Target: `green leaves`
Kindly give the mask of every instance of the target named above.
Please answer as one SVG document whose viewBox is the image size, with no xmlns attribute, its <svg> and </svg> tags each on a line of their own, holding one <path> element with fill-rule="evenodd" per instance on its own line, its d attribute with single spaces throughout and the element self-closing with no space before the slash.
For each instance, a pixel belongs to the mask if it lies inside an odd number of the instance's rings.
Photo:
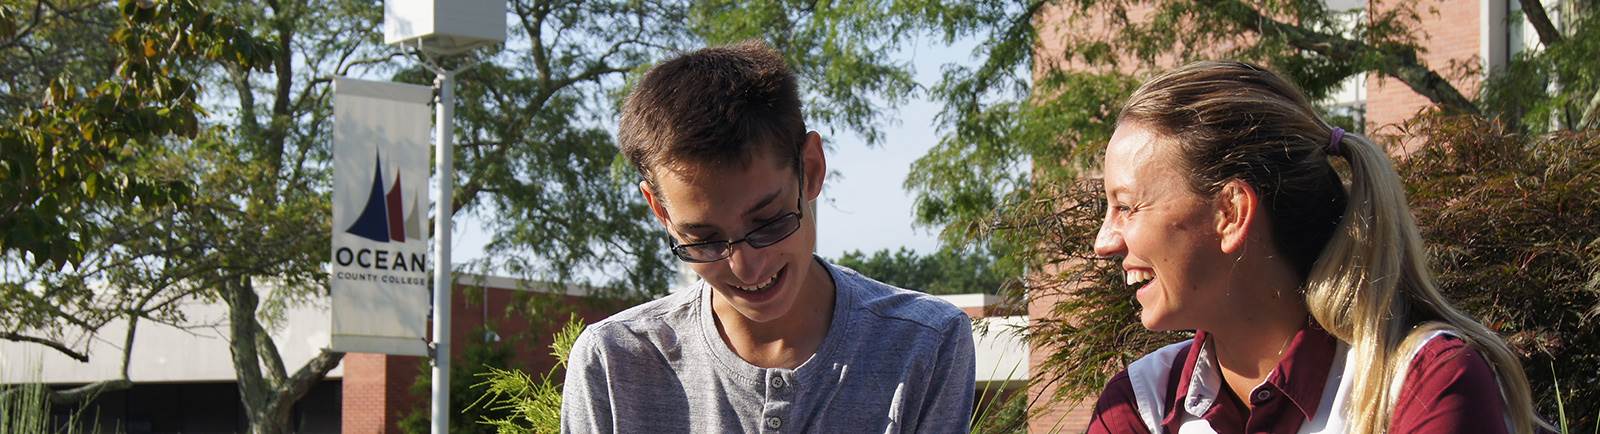
<svg viewBox="0 0 1600 434">
<path fill-rule="evenodd" d="M 1585 13 L 1580 13 L 1568 20 L 1566 36 L 1547 47 L 1530 47 L 1516 54 L 1502 70 L 1491 71 L 1482 91 L 1479 104 L 1486 113 L 1528 132 L 1537 133 L 1565 130 L 1585 130 L 1600 127 L 1600 70 L 1600 61 L 1596 61 L 1594 54 L 1600 50 L 1600 14 L 1591 8 Z"/>
<path fill-rule="evenodd" d="M 557 361 L 550 371 L 542 373 L 537 380 L 522 371 L 490 368 L 488 373 L 477 374 L 482 380 L 471 387 L 482 390 L 480 397 L 470 406 L 510 414 L 502 416 L 486 417 L 474 422 L 491 426 L 500 434 L 560 432 L 561 382 L 559 376 L 564 370 L 572 346 L 586 325 L 575 315 L 570 317 L 565 326 L 553 336 L 550 346 L 551 354 Z"/>
<path fill-rule="evenodd" d="M 5 148 L 0 157 L 6 170 L 0 176 L 0 226 L 13 228 L 0 234 L 0 251 L 8 256 L 21 253 L 36 263 L 56 268 L 79 263 L 102 227 L 88 219 L 97 207 L 155 206 L 182 201 L 186 188 L 171 174 L 137 174 L 134 169 L 143 153 L 140 148 L 158 145 L 171 137 L 192 138 L 200 132 L 199 88 L 193 81 L 173 73 L 198 59 L 198 45 L 177 42 L 200 40 L 225 53 L 237 53 L 234 64 L 242 68 L 264 68 L 271 50 L 254 50 L 256 43 L 232 23 L 217 18 L 192 1 L 126 1 L 119 2 L 120 25 L 105 38 L 117 49 L 110 53 L 117 65 L 110 76 L 83 82 L 64 71 L 46 81 L 40 105 L 27 106 L 5 118 L 0 126 L 0 141 Z M 74 32 L 75 21 L 64 16 L 39 23 L 39 32 Z M 197 28 L 219 31 L 224 36 L 196 33 Z M 14 23 L 7 11 L 0 23 Z M 36 41 L 25 39 L 20 46 L 29 46 Z M 92 8 L 79 13 L 93 14 Z"/>
<path fill-rule="evenodd" d="M 912 37 L 921 24 L 915 17 L 901 11 L 905 2 L 887 2 L 879 0 L 859 0 L 801 3 L 768 0 L 752 2 L 738 1 L 713 1 L 691 2 L 688 11 L 690 23 L 683 31 L 697 36 L 708 44 L 724 44 L 749 39 L 765 39 L 784 53 L 790 67 L 800 77 L 799 87 L 804 94 L 808 126 L 830 136 L 834 133 L 823 126 L 860 133 L 871 147 L 880 144 L 883 138 L 879 128 L 885 111 L 902 103 L 920 87 L 912 79 L 909 65 L 891 60 L 895 50 Z"/>
<path fill-rule="evenodd" d="M 1020 270 L 1002 271 L 993 254 L 986 250 L 963 251 L 947 247 L 929 255 L 921 255 L 903 247 L 896 251 L 881 250 L 868 255 L 859 251 L 851 251 L 836 259 L 836 264 L 856 270 L 864 275 L 898 287 L 934 294 L 999 293 L 1020 274 Z"/>
</svg>

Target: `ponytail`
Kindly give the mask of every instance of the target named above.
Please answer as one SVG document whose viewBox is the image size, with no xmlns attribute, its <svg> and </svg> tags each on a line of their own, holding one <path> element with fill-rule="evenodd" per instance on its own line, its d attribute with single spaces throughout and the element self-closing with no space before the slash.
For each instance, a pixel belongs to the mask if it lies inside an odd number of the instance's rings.
<svg viewBox="0 0 1600 434">
<path fill-rule="evenodd" d="M 1479 351 L 1495 372 L 1507 410 L 1509 428 L 1516 433 L 1532 433 L 1536 426 L 1550 427 L 1535 415 L 1530 389 L 1520 361 L 1498 335 L 1448 302 L 1441 293 L 1427 266 L 1426 251 L 1405 197 L 1404 186 L 1384 150 L 1359 134 L 1346 134 L 1336 148 L 1349 165 L 1348 202 L 1341 222 L 1307 278 L 1306 289 L 1307 308 L 1329 333 L 1348 343 L 1354 353 L 1347 371 L 1355 375 L 1348 414 L 1353 433 L 1386 433 L 1412 358 L 1434 331 L 1448 331 Z"/>
</svg>

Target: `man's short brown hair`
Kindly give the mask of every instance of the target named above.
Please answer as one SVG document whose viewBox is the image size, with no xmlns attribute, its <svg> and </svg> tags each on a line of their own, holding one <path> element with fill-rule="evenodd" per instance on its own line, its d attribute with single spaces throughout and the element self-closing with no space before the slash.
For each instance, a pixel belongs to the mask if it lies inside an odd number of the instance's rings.
<svg viewBox="0 0 1600 434">
<path fill-rule="evenodd" d="M 759 155 L 770 153 L 781 165 L 798 166 L 800 149 L 806 132 L 795 77 L 777 51 L 761 41 L 752 40 L 736 44 L 706 48 L 670 59 L 650 69 L 626 99 L 619 127 L 619 143 L 623 153 L 646 180 L 654 186 L 657 167 L 681 168 L 686 165 L 705 167 L 745 167 Z"/>
</svg>

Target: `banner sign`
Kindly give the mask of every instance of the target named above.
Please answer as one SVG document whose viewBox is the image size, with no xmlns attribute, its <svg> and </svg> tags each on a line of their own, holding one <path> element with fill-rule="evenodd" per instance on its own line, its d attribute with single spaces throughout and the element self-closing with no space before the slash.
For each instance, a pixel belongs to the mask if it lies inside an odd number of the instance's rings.
<svg viewBox="0 0 1600 434">
<path fill-rule="evenodd" d="M 335 351 L 427 356 L 427 323 L 430 307 L 430 280 L 428 270 L 428 153 L 432 92 L 431 87 L 336 77 L 334 83 L 334 171 L 331 286 L 332 302 L 332 332 L 330 349 Z"/>
</svg>

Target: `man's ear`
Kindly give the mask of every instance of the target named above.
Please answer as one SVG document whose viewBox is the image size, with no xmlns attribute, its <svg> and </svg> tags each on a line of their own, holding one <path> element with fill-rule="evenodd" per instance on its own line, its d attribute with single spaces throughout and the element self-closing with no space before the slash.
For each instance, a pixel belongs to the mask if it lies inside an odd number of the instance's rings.
<svg viewBox="0 0 1600 434">
<path fill-rule="evenodd" d="M 647 202 L 652 213 L 663 226 L 668 226 L 669 215 L 663 205 L 661 199 L 654 194 L 650 186 L 648 181 L 641 180 L 639 184 L 639 189 L 643 196 Z"/>
<path fill-rule="evenodd" d="M 803 163 L 805 189 L 804 193 L 807 202 L 815 201 L 821 194 L 827 172 L 825 155 L 820 134 L 812 130 L 806 134 L 800 157 Z"/>
<path fill-rule="evenodd" d="M 1220 248 L 1224 253 L 1235 254 L 1243 250 L 1252 232 L 1259 227 L 1258 214 L 1260 199 L 1255 189 L 1242 180 L 1234 179 L 1225 183 L 1214 197 L 1216 232 L 1220 241 Z"/>
</svg>

